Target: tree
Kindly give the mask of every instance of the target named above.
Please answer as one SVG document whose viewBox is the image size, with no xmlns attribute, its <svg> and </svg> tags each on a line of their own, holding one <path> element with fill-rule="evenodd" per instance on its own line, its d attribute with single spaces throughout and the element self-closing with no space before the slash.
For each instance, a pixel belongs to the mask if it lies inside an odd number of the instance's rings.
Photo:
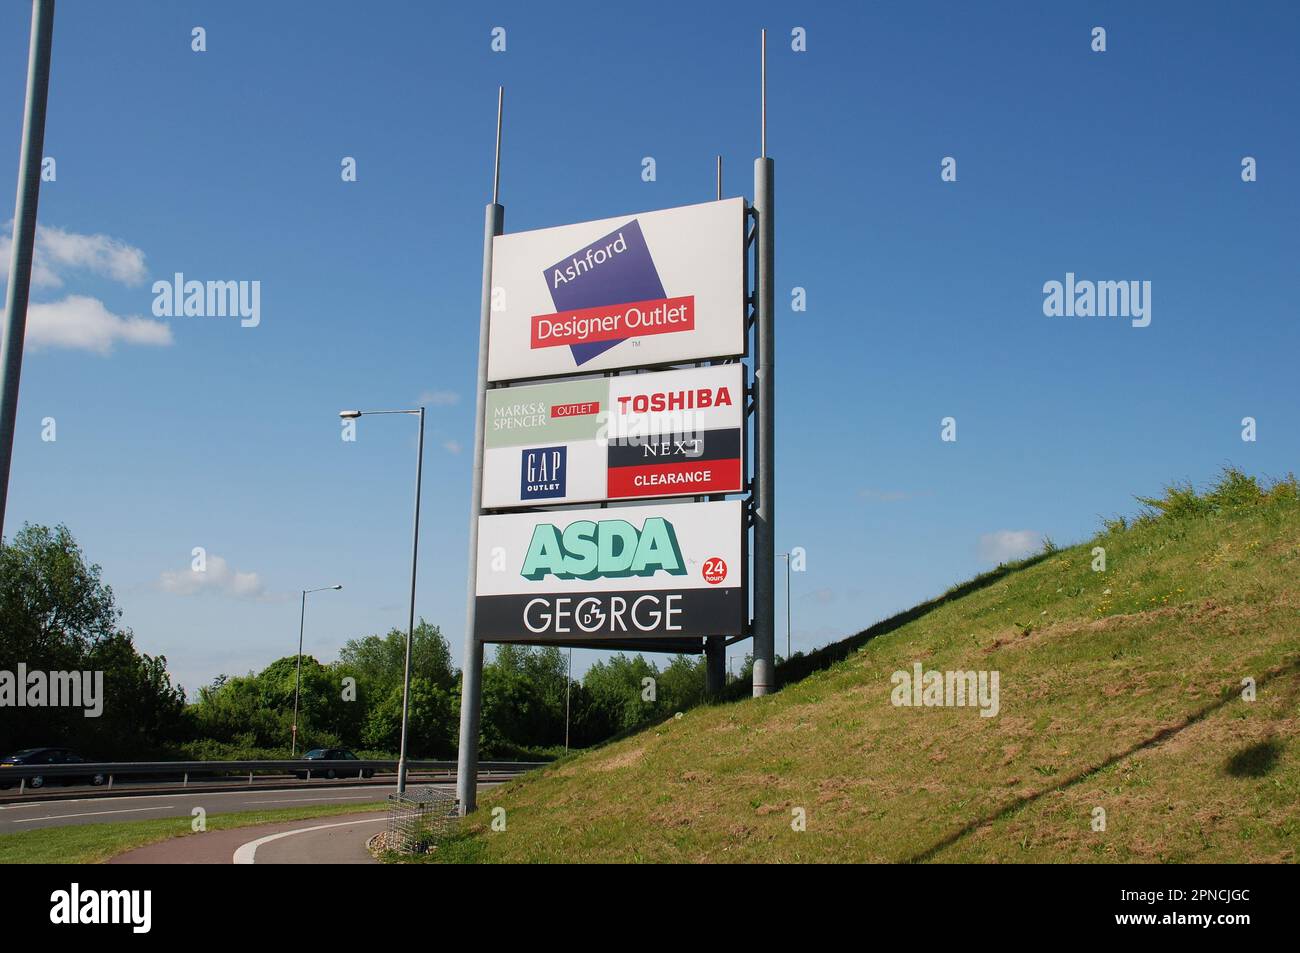
<svg viewBox="0 0 1300 953">
<path fill-rule="evenodd" d="M 162 745 L 180 737 L 184 730 L 183 688 L 173 685 L 166 669 L 166 659 L 137 653 L 130 630 L 122 626 L 111 588 L 102 582 L 100 566 L 87 563 L 67 526 L 50 527 L 27 524 L 0 551 L 0 656 L 7 668 L 23 663 L 28 672 L 88 672 L 102 677 L 102 713 L 88 718 L 80 707 L 8 708 L 0 722 L 0 751 L 45 744 L 62 744 L 85 749 L 85 756 L 106 760 L 123 759 L 152 753 Z"/>
</svg>

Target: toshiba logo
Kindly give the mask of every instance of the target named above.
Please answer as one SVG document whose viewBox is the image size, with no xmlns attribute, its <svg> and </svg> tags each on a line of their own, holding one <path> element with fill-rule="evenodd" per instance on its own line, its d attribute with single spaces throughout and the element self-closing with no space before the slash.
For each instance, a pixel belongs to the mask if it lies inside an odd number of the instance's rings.
<svg viewBox="0 0 1300 953">
<path fill-rule="evenodd" d="M 729 387 L 719 387 L 623 396 L 617 397 L 620 413 L 639 413 L 702 409 L 716 407 L 731 406 L 733 402 Z"/>
</svg>

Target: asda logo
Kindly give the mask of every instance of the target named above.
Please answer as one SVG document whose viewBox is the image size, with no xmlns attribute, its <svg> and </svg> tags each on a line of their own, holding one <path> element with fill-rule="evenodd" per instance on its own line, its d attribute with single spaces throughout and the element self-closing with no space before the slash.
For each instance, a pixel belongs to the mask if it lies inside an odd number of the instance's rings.
<svg viewBox="0 0 1300 953">
<path fill-rule="evenodd" d="M 625 520 L 577 521 L 560 530 L 556 525 L 542 524 L 535 526 L 521 573 L 527 580 L 538 581 L 551 574 L 558 579 L 586 579 L 649 576 L 660 570 L 673 575 L 684 575 L 687 571 L 672 524 L 662 517 L 648 517 L 640 530 Z"/>
</svg>

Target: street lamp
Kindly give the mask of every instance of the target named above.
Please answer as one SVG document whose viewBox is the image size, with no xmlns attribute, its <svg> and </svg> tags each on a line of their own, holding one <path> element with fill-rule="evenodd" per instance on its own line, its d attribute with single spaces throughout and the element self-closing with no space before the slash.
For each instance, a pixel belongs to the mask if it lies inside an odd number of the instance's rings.
<svg viewBox="0 0 1300 953">
<path fill-rule="evenodd" d="M 416 577 L 418 550 L 420 508 L 425 409 L 422 405 L 418 409 L 374 411 L 346 410 L 339 412 L 340 419 L 354 420 L 364 415 L 418 415 L 419 420 L 414 513 L 408 630 L 405 651 L 405 662 L 400 745 L 397 789 L 399 794 L 405 792 L 407 769 L 407 747 L 412 648 L 415 611 Z"/>
<path fill-rule="evenodd" d="M 297 665 L 291 747 L 291 757 L 296 756 L 296 744 L 298 729 L 299 700 L 301 677 L 301 665 L 303 650 L 303 639 L 305 616 L 305 596 L 310 593 L 329 590 L 342 590 L 342 584 L 312 589 L 301 590 L 300 633 L 298 648 Z"/>
<path fill-rule="evenodd" d="M 786 661 L 788 662 L 791 656 L 791 633 L 790 584 L 791 560 L 791 553 L 778 553 L 778 558 L 784 558 L 786 566 L 786 597 L 787 619 L 787 652 Z"/>
</svg>

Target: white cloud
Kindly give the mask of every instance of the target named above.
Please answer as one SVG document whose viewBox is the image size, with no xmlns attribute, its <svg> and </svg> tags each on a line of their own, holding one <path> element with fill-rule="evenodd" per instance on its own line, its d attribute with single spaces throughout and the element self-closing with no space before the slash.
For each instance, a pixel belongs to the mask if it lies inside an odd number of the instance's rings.
<svg viewBox="0 0 1300 953">
<path fill-rule="evenodd" d="M 111 352 L 115 343 L 166 346 L 174 342 L 169 324 L 140 317 L 123 317 L 110 312 L 99 299 L 80 295 L 70 295 L 57 302 L 29 304 L 26 343 L 34 349 L 46 347 L 83 349 L 106 355 Z"/>
<path fill-rule="evenodd" d="M 234 571 L 223 557 L 211 555 L 206 558 L 206 567 L 204 571 L 197 571 L 192 568 L 178 571 L 164 571 L 160 576 L 158 584 L 161 589 L 174 594 L 187 596 L 207 592 L 211 592 L 243 599 L 262 599 L 267 597 L 265 586 L 257 573 Z"/>
<path fill-rule="evenodd" d="M 35 288 L 62 287 L 65 272 L 71 270 L 86 271 L 128 286 L 137 286 L 146 280 L 145 256 L 142 250 L 119 240 L 103 234 L 90 235 L 73 232 L 54 226 L 38 225 L 34 252 L 32 282 Z M 12 243 L 12 221 L 4 225 L 4 233 L 0 235 L 0 268 L 4 268 L 2 280 L 7 281 L 9 260 Z"/>
<path fill-rule="evenodd" d="M 429 406 L 449 406 L 458 404 L 461 396 L 457 392 L 445 390 L 436 390 L 434 391 L 426 391 L 421 394 L 418 401 L 419 404 Z"/>
<path fill-rule="evenodd" d="M 462 444 L 458 440 L 451 439 L 443 442 L 442 446 L 450 453 L 454 455 L 458 455 L 462 452 L 463 448 Z"/>
<path fill-rule="evenodd" d="M 874 502 L 898 502 L 913 499 L 917 494 L 906 491 L 898 490 L 887 491 L 868 488 L 858 490 L 858 496 L 862 499 Z"/>
<path fill-rule="evenodd" d="M 984 534 L 979 537 L 978 550 L 980 560 L 985 563 L 998 564 L 1019 559 L 1038 551 L 1041 547 L 1043 538 L 1041 533 L 1030 530 L 1000 530 L 995 532 Z"/>
</svg>

